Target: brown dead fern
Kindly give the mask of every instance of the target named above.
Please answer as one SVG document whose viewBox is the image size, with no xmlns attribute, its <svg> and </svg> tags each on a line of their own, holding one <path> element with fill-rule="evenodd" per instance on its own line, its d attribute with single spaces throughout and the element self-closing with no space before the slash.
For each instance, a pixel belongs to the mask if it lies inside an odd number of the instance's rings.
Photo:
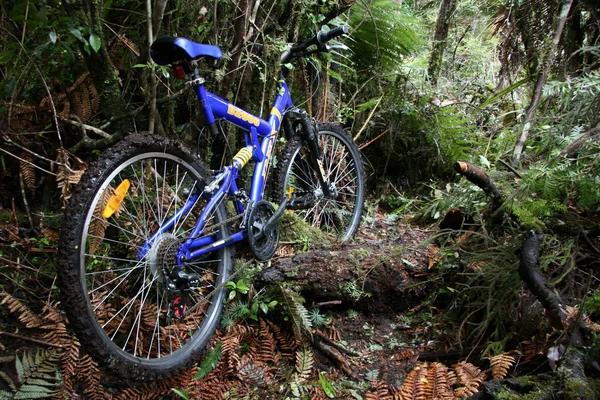
<svg viewBox="0 0 600 400">
<path fill-rule="evenodd" d="M 27 190 L 31 193 L 33 193 L 36 185 L 35 168 L 32 163 L 33 162 L 33 158 L 31 154 L 27 152 L 23 152 L 20 156 L 20 172 L 24 183 Z"/>
<path fill-rule="evenodd" d="M 274 335 L 277 340 L 278 346 L 281 351 L 283 356 L 292 357 L 294 353 L 298 346 L 298 342 L 293 336 L 288 333 L 284 331 L 278 326 L 272 322 L 268 321 L 269 325 L 273 331 Z"/>
<path fill-rule="evenodd" d="M 256 361 L 267 364 L 276 364 L 279 358 L 279 354 L 277 351 L 277 343 L 273 334 L 268 324 L 264 320 L 260 320 L 260 327 L 259 346 L 256 358 Z"/>
<path fill-rule="evenodd" d="M 109 186 L 103 193 L 96 206 L 93 213 L 92 220 L 89 225 L 88 236 L 88 243 L 89 245 L 88 250 L 89 254 L 94 255 L 102 243 L 106 230 L 108 227 L 108 221 L 102 215 L 103 211 L 111 197 L 114 190 Z"/>
<path fill-rule="evenodd" d="M 5 292 L 0 292 L 0 298 L 2 298 L 2 301 L 0 301 L 0 305 L 6 305 L 12 314 L 16 314 L 18 319 L 20 323 L 24 324 L 26 328 L 35 328 L 40 326 L 43 324 L 43 320 L 30 310 L 30 308 L 24 304 L 21 300 Z"/>
<path fill-rule="evenodd" d="M 382 381 L 375 380 L 370 383 L 373 385 L 373 389 L 368 391 L 365 395 L 365 400 L 393 400 L 393 396 L 390 393 L 388 386 Z"/>
<path fill-rule="evenodd" d="M 429 364 L 425 362 L 416 366 L 408 375 L 405 379 L 399 391 L 394 396 L 394 400 L 410 400 L 425 399 L 424 381 L 426 381 L 427 373 Z"/>
<path fill-rule="evenodd" d="M 492 370 L 492 375 L 493 379 L 503 379 L 507 376 L 508 371 L 515 363 L 515 357 L 507 353 L 503 353 L 490 358 L 490 362 Z"/>
<path fill-rule="evenodd" d="M 72 155 L 64 148 L 57 148 L 57 175 L 56 179 L 58 188 L 61 190 L 61 197 L 66 205 L 72 194 L 73 185 L 77 184 L 81 178 L 87 166 L 88 165 L 78 158 Z M 72 167 L 72 164 L 77 166 L 80 168 Z M 70 160 L 74 159 L 74 163 Z"/>
<path fill-rule="evenodd" d="M 458 378 L 458 383 L 463 385 L 455 390 L 455 396 L 460 398 L 470 396 L 478 392 L 481 385 L 482 385 L 486 378 L 485 374 L 477 367 L 470 363 L 464 361 L 453 366 L 455 372 Z"/>
</svg>

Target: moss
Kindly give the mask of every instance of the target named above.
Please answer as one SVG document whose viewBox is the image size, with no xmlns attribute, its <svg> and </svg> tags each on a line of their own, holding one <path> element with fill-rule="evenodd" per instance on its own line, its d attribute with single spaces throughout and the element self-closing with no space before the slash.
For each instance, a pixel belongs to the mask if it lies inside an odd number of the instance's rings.
<svg viewBox="0 0 600 400">
<path fill-rule="evenodd" d="M 573 399 L 582 398 L 590 399 L 597 398 L 594 394 L 594 390 L 589 386 L 589 381 L 581 379 L 571 375 L 570 379 L 567 379 L 565 383 L 565 397 L 569 399 Z"/>
<path fill-rule="evenodd" d="M 312 226 L 303 220 L 296 214 L 292 212 L 285 212 L 281 219 L 282 227 L 281 241 L 290 241 L 295 242 L 303 246 L 305 250 L 315 245 L 328 243 L 329 240 L 326 234 L 317 228 Z"/>
</svg>

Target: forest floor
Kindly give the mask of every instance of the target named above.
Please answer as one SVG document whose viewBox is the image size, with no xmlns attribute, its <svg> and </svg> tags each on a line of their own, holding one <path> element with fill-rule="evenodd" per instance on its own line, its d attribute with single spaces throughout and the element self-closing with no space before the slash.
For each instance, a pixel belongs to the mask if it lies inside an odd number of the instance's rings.
<svg viewBox="0 0 600 400">
<path fill-rule="evenodd" d="M 431 299 L 438 294 L 441 280 L 435 267 L 438 260 L 434 238 L 437 227 L 427 229 L 406 224 L 376 211 L 364 220 L 357 238 L 350 244 L 311 244 L 285 243 L 279 256 L 258 273 L 260 281 L 273 268 L 294 266 L 297 289 L 307 300 L 304 306 L 313 321 L 312 331 L 302 340 L 295 339 L 285 310 L 276 308 L 265 315 L 238 321 L 231 328 L 219 330 L 198 366 L 174 378 L 132 387 L 103 371 L 89 357 L 69 329 L 58 299 L 53 262 L 58 233 L 45 227 L 40 233 L 24 228 L 23 223 L 9 217 L 0 226 L 0 398 L 33 398 L 34 393 L 61 398 L 107 398 L 292 399 L 296 398 L 385 399 L 408 398 L 442 384 L 451 392 L 436 392 L 442 398 L 465 397 L 486 390 L 483 383 L 493 378 L 516 373 L 513 356 L 500 363 L 501 375 L 480 357 L 485 346 L 469 346 L 464 350 L 456 340 L 458 323 L 450 321 Z M 538 374 L 551 371 L 542 353 L 530 350 L 522 355 L 521 364 Z M 527 386 L 525 392 L 540 393 L 534 385 L 513 381 L 513 387 Z"/>
</svg>

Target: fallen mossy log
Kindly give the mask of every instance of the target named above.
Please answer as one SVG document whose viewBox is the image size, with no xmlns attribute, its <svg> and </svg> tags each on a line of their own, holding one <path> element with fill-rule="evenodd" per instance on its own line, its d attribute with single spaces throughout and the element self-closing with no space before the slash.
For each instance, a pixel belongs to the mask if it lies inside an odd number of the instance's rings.
<svg viewBox="0 0 600 400">
<path fill-rule="evenodd" d="M 359 310 L 381 312 L 397 312 L 418 304 L 425 293 L 424 285 L 420 284 L 419 276 L 424 276 L 427 269 L 427 249 L 401 252 L 397 246 L 388 247 L 377 244 L 346 244 L 334 247 L 322 247 L 289 257 L 285 257 L 274 260 L 271 265 L 255 275 L 253 281 L 255 288 L 283 282 L 298 287 L 308 302 L 329 302 L 334 300 L 341 301 L 341 307 L 352 308 Z"/>
</svg>

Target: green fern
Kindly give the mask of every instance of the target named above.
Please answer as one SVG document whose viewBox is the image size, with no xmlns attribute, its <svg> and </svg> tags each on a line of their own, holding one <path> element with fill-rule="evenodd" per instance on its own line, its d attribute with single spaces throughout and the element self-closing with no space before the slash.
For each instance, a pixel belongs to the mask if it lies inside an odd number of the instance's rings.
<svg viewBox="0 0 600 400">
<path fill-rule="evenodd" d="M 299 341 L 307 337 L 312 337 L 312 325 L 310 315 L 309 313 L 302 303 L 304 303 L 304 299 L 297 293 L 289 289 L 279 285 L 283 300 L 284 307 L 285 307 L 292 322 L 292 326 L 295 336 Z"/>
<path fill-rule="evenodd" d="M 220 361 L 222 356 L 222 341 L 218 341 L 213 350 L 209 352 L 204 361 L 198 366 L 198 370 L 194 378 L 197 380 L 204 378 L 207 375 L 214 369 L 215 369 L 217 365 Z"/>
<path fill-rule="evenodd" d="M 295 372 L 292 376 L 290 382 L 290 389 L 293 395 L 299 398 L 307 389 L 304 383 L 309 377 L 311 373 L 314 362 L 314 355 L 310 347 L 306 346 L 296 352 L 296 357 Z"/>
<path fill-rule="evenodd" d="M 358 40 L 351 45 L 354 55 L 354 59 L 360 70 L 367 70 L 371 72 L 374 66 L 381 65 L 387 70 L 394 70 L 398 65 L 398 61 L 401 57 L 412 53 L 421 45 L 422 41 L 417 34 L 419 30 L 419 20 L 396 2 L 389 0 L 379 0 L 372 3 L 368 9 L 363 2 L 356 2 L 353 6 L 350 16 L 350 25 L 355 29 L 352 34 Z"/>
<path fill-rule="evenodd" d="M 1 391 L 2 398 L 13 399 L 29 399 L 46 398 L 52 396 L 57 390 L 61 380 L 58 369 L 59 353 L 54 349 L 46 350 L 26 351 L 20 359 L 17 355 L 15 362 L 15 367 L 17 375 L 17 381 L 13 381 L 7 374 L 0 372 L 0 376 L 9 386 L 13 392 Z"/>
<path fill-rule="evenodd" d="M 473 162 L 472 156 L 484 153 L 478 150 L 479 143 L 472 139 L 475 137 L 474 124 L 471 118 L 461 111 L 455 106 L 441 107 L 435 114 L 436 125 L 438 133 L 439 139 L 437 139 L 448 164 L 451 165 L 458 160 L 468 160 Z"/>
<path fill-rule="evenodd" d="M 314 362 L 314 355 L 312 349 L 308 346 L 306 346 L 300 350 L 296 354 L 296 366 L 295 364 L 296 371 L 296 375 L 299 381 L 305 381 L 310 375 Z"/>
</svg>

